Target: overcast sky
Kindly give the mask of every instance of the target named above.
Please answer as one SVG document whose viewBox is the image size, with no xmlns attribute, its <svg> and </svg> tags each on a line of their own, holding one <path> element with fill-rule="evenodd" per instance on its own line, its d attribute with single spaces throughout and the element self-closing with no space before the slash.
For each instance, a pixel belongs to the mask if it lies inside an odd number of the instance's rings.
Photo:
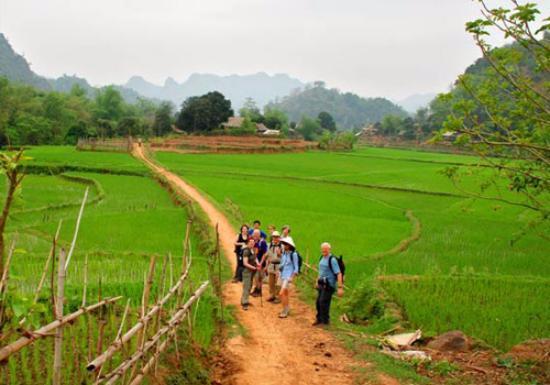
<svg viewBox="0 0 550 385">
<path fill-rule="evenodd" d="M 479 6 L 472 0 L 93 0 L 0 0 L 0 31 L 4 32 L 16 50 L 21 53 L 31 62 L 33 70 L 41 75 L 56 77 L 65 74 L 75 74 L 87 78 L 92 84 L 123 83 L 132 75 L 139 75 L 160 85 L 169 75 L 181 83 L 192 73 L 247 74 L 262 71 L 269 73 L 287 73 L 304 81 L 323 80 L 330 86 L 368 96 L 383 96 L 398 99 L 417 93 L 445 91 L 453 81 L 480 53 L 464 30 L 464 23 L 479 16 Z"/>
</svg>

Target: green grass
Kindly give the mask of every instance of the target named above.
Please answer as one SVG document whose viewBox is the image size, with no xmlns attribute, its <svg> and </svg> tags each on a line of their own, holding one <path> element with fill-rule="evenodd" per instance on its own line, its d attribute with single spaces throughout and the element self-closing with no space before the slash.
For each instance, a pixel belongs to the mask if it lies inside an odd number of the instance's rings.
<svg viewBox="0 0 550 385">
<path fill-rule="evenodd" d="M 75 148 L 71 146 L 38 146 L 30 147 L 25 153 L 25 155 L 32 158 L 27 164 L 36 164 L 50 166 L 68 166 L 105 169 L 109 169 L 115 171 L 145 172 L 149 171 L 146 166 L 132 158 L 129 154 L 125 153 L 96 152 L 88 151 L 79 151 Z"/>
<path fill-rule="evenodd" d="M 445 165 L 431 162 L 471 162 L 474 158 L 466 157 L 369 148 L 346 154 L 320 153 L 261 155 L 185 155 L 169 153 L 157 153 L 156 158 L 170 169 L 183 176 L 208 195 L 231 216 L 235 226 L 241 220 L 263 219 L 264 225 L 272 223 L 279 227 L 286 223 L 292 225 L 294 238 L 302 254 L 316 262 L 320 242 L 330 241 L 336 253 L 345 255 L 348 267 L 347 282 L 351 286 L 376 274 L 446 275 L 463 272 L 488 275 L 497 280 L 482 287 L 485 292 L 480 293 L 475 285 L 460 285 L 451 280 L 443 295 L 420 287 L 404 287 L 401 291 L 412 297 L 423 296 L 423 302 L 418 304 L 402 300 L 405 311 L 413 325 L 422 326 L 427 313 L 440 322 L 426 326 L 436 332 L 463 328 L 476 337 L 484 339 L 503 349 L 528 337 L 548 337 L 550 330 L 546 321 L 550 315 L 547 308 L 529 300 L 530 293 L 543 292 L 549 285 L 550 265 L 546 262 L 550 251 L 549 243 L 535 233 L 529 233 L 511 247 L 510 242 L 518 232 L 533 216 L 522 208 L 494 201 L 474 200 L 465 197 L 439 172 Z M 421 237 L 403 252 L 377 258 L 373 256 L 394 248 L 401 240 L 410 236 L 412 229 L 404 214 L 410 209 L 421 223 Z M 499 293 L 506 293 L 512 298 L 524 298 L 523 302 L 502 300 L 504 305 L 491 310 L 491 317 L 509 320 L 515 325 L 498 326 L 482 315 L 476 306 L 487 298 L 498 298 Z M 539 277 L 524 291 L 519 280 L 517 286 L 505 284 L 501 276 Z M 465 298 L 462 306 L 452 307 L 456 296 Z M 526 314 L 538 314 L 534 319 Z M 402 299 L 395 288 L 396 298 Z M 474 310 L 465 314 L 468 307 Z"/>
</svg>

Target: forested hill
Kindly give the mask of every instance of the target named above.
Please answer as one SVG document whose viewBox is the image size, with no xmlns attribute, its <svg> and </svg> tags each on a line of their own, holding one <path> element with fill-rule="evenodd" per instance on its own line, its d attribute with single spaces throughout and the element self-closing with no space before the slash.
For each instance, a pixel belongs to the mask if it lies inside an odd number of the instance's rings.
<svg viewBox="0 0 550 385">
<path fill-rule="evenodd" d="M 188 97 L 202 95 L 212 91 L 219 91 L 232 102 L 232 106 L 237 110 L 242 107 L 247 98 L 252 98 L 260 108 L 272 100 L 288 95 L 295 89 L 301 88 L 306 84 L 286 74 L 269 75 L 262 72 L 254 74 L 222 76 L 211 74 L 192 74 L 186 81 L 179 83 L 168 77 L 162 86 L 153 84 L 139 76 L 133 76 L 124 86 L 130 88 L 147 97 L 171 101 L 178 106 Z"/>
<path fill-rule="evenodd" d="M 55 91 L 67 93 L 77 84 L 92 98 L 98 89 L 89 84 L 86 79 L 80 78 L 76 76 L 71 76 L 65 75 L 56 79 L 50 79 L 34 73 L 26 59 L 14 50 L 7 39 L 4 34 L 0 33 L 0 77 L 4 77 L 12 82 L 30 85 L 39 89 L 47 91 Z M 122 86 L 113 86 L 119 91 L 127 103 L 135 103 L 141 95 L 135 91 Z"/>
<path fill-rule="evenodd" d="M 503 79 L 495 70 L 486 58 L 482 57 L 478 59 L 466 69 L 461 78 L 462 82 L 457 80 L 451 90 L 447 93 L 441 94 L 430 103 L 430 121 L 435 130 L 441 128 L 455 106 L 466 101 L 479 107 L 475 110 L 478 121 L 484 122 L 490 120 L 484 109 L 479 106 L 478 98 L 494 97 L 498 105 L 502 106 L 506 105 L 510 110 L 514 109 L 516 113 L 507 115 L 506 120 L 517 128 L 527 123 L 522 119 L 517 119 L 517 111 L 526 107 L 518 104 L 507 83 Z M 499 63 L 507 62 L 510 73 L 518 79 L 528 78 L 532 87 L 547 92 L 547 85 L 550 80 L 550 74 L 538 67 L 531 50 L 516 43 L 493 49 L 490 53 L 493 58 L 498 59 Z M 550 45 L 550 37 L 547 33 L 541 42 L 547 46 Z M 465 88 L 463 81 L 469 85 L 469 90 Z M 478 95 L 474 98 L 471 93 Z"/>
<path fill-rule="evenodd" d="M 29 65 L 25 58 L 14 51 L 4 35 L 0 32 L 0 76 L 5 77 L 12 81 L 23 83 L 42 89 L 51 89 L 49 82 L 44 78 L 37 75 L 31 70 Z"/>
<path fill-rule="evenodd" d="M 395 115 L 405 117 L 409 114 L 403 109 L 385 98 L 364 98 L 352 93 L 342 93 L 335 89 L 327 89 L 323 82 L 317 82 L 312 85 L 299 92 L 295 92 L 279 101 L 272 102 L 267 105 L 268 108 L 275 108 L 284 111 L 288 116 L 290 121 L 298 122 L 304 116 L 317 117 L 321 111 L 325 111 L 332 115 L 338 126 L 342 129 L 348 129 L 361 128 L 369 124 L 381 121 L 386 115 Z"/>
</svg>

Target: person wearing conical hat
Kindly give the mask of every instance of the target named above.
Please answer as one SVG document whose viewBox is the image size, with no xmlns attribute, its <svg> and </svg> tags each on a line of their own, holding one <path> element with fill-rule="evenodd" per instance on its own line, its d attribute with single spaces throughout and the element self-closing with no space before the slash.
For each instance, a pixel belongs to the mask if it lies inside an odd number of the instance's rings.
<svg viewBox="0 0 550 385">
<path fill-rule="evenodd" d="M 294 242 L 291 237 L 283 237 L 280 241 L 284 248 L 281 260 L 280 269 L 281 289 L 279 295 L 282 303 L 283 309 L 279 315 L 279 318 L 287 318 L 289 314 L 289 291 L 292 282 L 299 272 L 299 263 L 298 256 Z"/>
</svg>

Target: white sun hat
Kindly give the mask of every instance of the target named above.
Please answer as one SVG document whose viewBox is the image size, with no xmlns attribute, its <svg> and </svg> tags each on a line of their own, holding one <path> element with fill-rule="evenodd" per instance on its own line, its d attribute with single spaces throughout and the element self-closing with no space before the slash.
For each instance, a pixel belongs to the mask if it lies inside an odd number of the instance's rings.
<svg viewBox="0 0 550 385">
<path fill-rule="evenodd" d="M 295 249 L 296 247 L 292 238 L 290 237 L 285 237 L 281 238 L 280 242 L 283 243 L 287 244 L 291 246 Z"/>
</svg>

